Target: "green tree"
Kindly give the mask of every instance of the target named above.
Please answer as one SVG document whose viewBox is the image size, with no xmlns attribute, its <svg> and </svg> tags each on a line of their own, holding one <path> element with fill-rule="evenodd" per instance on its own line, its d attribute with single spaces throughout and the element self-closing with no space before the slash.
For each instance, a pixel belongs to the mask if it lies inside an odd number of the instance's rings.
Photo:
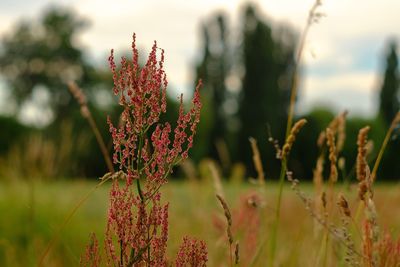
<svg viewBox="0 0 400 267">
<path fill-rule="evenodd" d="M 35 130 L 31 128 L 21 124 L 15 118 L 6 116 L 0 116 L 0 124 L 2 128 L 0 132 L 0 155 L 4 154 L 10 149 L 13 144 L 22 139 L 22 137 L 34 131 Z"/>
<path fill-rule="evenodd" d="M 395 41 L 391 41 L 389 45 L 389 51 L 387 55 L 386 62 L 386 68 L 384 73 L 384 77 L 380 93 L 380 103 L 379 110 L 380 114 L 383 118 L 387 125 L 391 125 L 390 124 L 399 108 L 399 82 L 398 63 L 397 52 L 396 54 L 397 45 Z"/>
<path fill-rule="evenodd" d="M 225 16 L 220 13 L 202 26 L 203 50 L 203 58 L 196 68 L 197 77 L 196 78 L 196 84 L 198 79 L 202 79 L 203 83 L 202 93 L 204 102 L 207 103 L 207 108 L 203 113 L 198 138 L 199 142 L 206 142 L 203 147 L 203 155 L 208 155 L 217 158 L 220 156 L 217 149 L 218 143 L 225 142 L 228 134 L 228 130 L 227 126 L 229 118 L 229 112 L 226 111 L 226 102 L 229 97 L 229 93 L 226 86 L 226 81 L 230 68 L 230 64 L 232 60 L 229 53 L 230 49 L 230 45 L 228 41 L 228 30 Z"/>
<path fill-rule="evenodd" d="M 251 136 L 259 140 L 261 154 L 267 156 L 267 162 L 273 162 L 274 152 L 267 148 L 266 142 L 267 138 L 267 125 L 269 125 L 273 136 L 278 139 L 283 137 L 284 127 L 286 122 L 290 88 L 289 87 L 294 60 L 295 34 L 289 28 L 276 24 L 273 31 L 272 27 L 261 19 L 253 6 L 248 6 L 245 10 L 243 25 L 243 65 L 245 73 L 242 82 L 242 88 L 240 100 L 239 117 L 241 124 L 238 143 L 240 160 L 247 162 L 247 166 L 251 166 L 251 151 L 247 140 Z"/>
<path fill-rule="evenodd" d="M 94 69 L 85 58 L 82 49 L 76 43 L 77 34 L 88 24 L 69 10 L 55 7 L 46 11 L 38 22 L 30 21 L 22 21 L 15 27 L 14 31 L 9 34 L 1 41 L 0 60 L 0 73 L 6 83 L 17 106 L 17 112 L 26 103 L 31 100 L 38 90 L 45 90 L 49 96 L 49 100 L 47 104 L 56 120 L 60 120 L 66 117 L 74 101 L 71 97 L 65 84 L 70 80 L 75 80 L 85 89 L 94 84 L 99 78 Z"/>
<path fill-rule="evenodd" d="M 398 67 L 398 59 L 396 51 L 397 49 L 397 44 L 395 40 L 389 41 L 388 52 L 386 59 L 386 65 L 380 95 L 379 118 L 376 120 L 383 119 L 384 122 L 387 129 L 389 127 L 395 115 L 399 110 L 400 106 L 399 99 L 399 91 L 400 79 Z M 382 163 L 378 175 L 380 178 L 391 179 L 398 179 L 400 172 L 400 167 L 398 153 L 400 149 L 400 142 L 397 131 L 392 137 L 383 157 Z"/>
<path fill-rule="evenodd" d="M 33 102 L 41 111 L 46 110 L 51 117 L 50 124 L 41 129 L 40 133 L 46 140 L 55 144 L 62 144 L 68 141 L 73 146 L 70 150 L 70 160 L 63 163 L 61 176 L 98 176 L 105 172 L 104 161 L 97 145 L 87 121 L 81 116 L 79 106 L 68 90 L 66 83 L 74 80 L 85 92 L 89 106 L 102 134 L 107 140 L 109 136 L 105 114 L 116 114 L 113 106 L 108 106 L 106 112 L 104 106 L 98 105 L 98 96 L 111 96 L 109 90 L 112 86 L 110 74 L 93 66 L 89 61 L 84 51 L 77 41 L 77 37 L 88 24 L 87 21 L 77 16 L 72 10 L 56 6 L 45 10 L 37 20 L 21 20 L 10 33 L 1 40 L 0 51 L 0 74 L 5 83 L 11 99 L 15 107 L 14 116 L 20 118 L 24 106 Z M 71 129 L 66 137 L 65 130 L 65 125 L 70 125 Z M 5 125 L 4 131 L 12 131 L 11 125 Z M 47 96 L 47 100 L 43 101 L 43 96 Z M 86 142 L 79 142 L 85 137 Z"/>
</svg>

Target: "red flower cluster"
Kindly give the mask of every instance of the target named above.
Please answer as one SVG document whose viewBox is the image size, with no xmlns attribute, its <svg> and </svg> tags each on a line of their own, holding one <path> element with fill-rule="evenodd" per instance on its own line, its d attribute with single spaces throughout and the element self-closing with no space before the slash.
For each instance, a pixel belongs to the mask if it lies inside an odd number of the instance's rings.
<svg viewBox="0 0 400 267">
<path fill-rule="evenodd" d="M 192 108 L 185 114 L 181 94 L 179 115 L 176 127 L 173 131 L 169 123 L 162 124 L 158 123 L 161 113 L 166 113 L 166 90 L 168 82 L 163 68 L 164 60 L 164 52 L 161 48 L 161 59 L 157 59 L 158 48 L 155 41 L 145 66 L 141 68 L 138 62 L 138 52 L 135 42 L 135 35 L 133 35 L 132 49 L 133 55 L 131 59 L 121 58 L 121 68 L 117 70 L 112 49 L 109 59 L 110 67 L 113 75 L 115 95 L 119 96 L 119 103 L 123 108 L 119 126 L 115 127 L 108 117 L 108 122 L 114 145 L 114 153 L 113 158 L 114 164 L 118 164 L 120 171 L 113 175 L 113 183 L 110 193 L 110 203 L 105 240 L 105 248 L 108 265 L 119 266 L 167 266 L 166 250 L 168 235 L 168 204 L 162 205 L 160 187 L 167 182 L 167 176 L 171 173 L 173 166 L 188 157 L 188 151 L 192 147 L 197 125 L 199 122 L 201 105 L 199 90 L 201 83 L 196 88 L 192 102 Z M 202 242 L 201 255 L 206 255 L 204 244 Z M 136 182 L 136 188 L 132 183 Z"/>
<path fill-rule="evenodd" d="M 165 253 L 166 251 L 168 236 L 168 204 L 161 206 L 160 201 L 160 193 L 157 193 L 150 201 L 149 205 L 142 201 L 139 196 L 135 194 L 133 190 L 126 186 L 120 187 L 118 182 L 114 182 L 110 194 L 110 203 L 107 227 L 105 235 L 105 246 L 109 266 L 112 263 L 118 263 L 118 266 L 131 266 L 136 263 L 146 263 L 147 266 L 167 266 L 167 262 Z M 117 252 L 114 245 L 118 244 L 119 248 Z"/>
<path fill-rule="evenodd" d="M 85 254 L 83 256 L 80 261 L 80 266 L 85 267 L 99 267 L 100 265 L 101 259 L 99 251 L 98 241 L 96 238 L 95 234 L 92 233 L 90 236 L 90 243 L 87 245 Z"/>
<path fill-rule="evenodd" d="M 127 173 L 129 183 L 134 179 L 139 179 L 145 177 L 147 181 L 151 182 L 147 192 L 149 197 L 157 191 L 160 185 L 166 182 L 166 177 L 180 160 L 188 157 L 188 150 L 193 146 L 193 139 L 200 116 L 201 103 L 199 91 L 201 80 L 196 88 L 192 102 L 192 107 L 189 112 L 184 113 L 182 94 L 180 98 L 179 116 L 172 141 L 170 136 L 172 130 L 169 123 L 156 125 L 154 132 L 149 136 L 148 131 L 151 127 L 158 122 L 161 114 L 166 112 L 166 89 L 168 82 L 163 68 L 164 60 L 164 50 L 161 50 L 161 59 L 157 61 L 157 43 L 154 43 L 147 62 L 141 69 L 138 62 L 138 53 L 135 43 L 135 35 L 133 35 L 132 48 L 134 52 L 131 63 L 125 58 L 121 58 L 121 69 L 117 71 L 112 50 L 109 61 L 114 81 L 114 93 L 119 96 L 119 103 L 124 109 L 121 116 L 121 122 L 118 128 L 114 127 L 109 118 L 108 122 L 112 136 L 114 147 L 113 159 L 115 164 L 119 164 L 121 170 Z"/>
<path fill-rule="evenodd" d="M 203 241 L 199 241 L 195 239 L 191 239 L 187 237 L 184 237 L 183 242 L 180 247 L 176 260 L 176 267 L 205 267 L 208 260 L 207 255 L 207 251 L 205 243 Z"/>
</svg>

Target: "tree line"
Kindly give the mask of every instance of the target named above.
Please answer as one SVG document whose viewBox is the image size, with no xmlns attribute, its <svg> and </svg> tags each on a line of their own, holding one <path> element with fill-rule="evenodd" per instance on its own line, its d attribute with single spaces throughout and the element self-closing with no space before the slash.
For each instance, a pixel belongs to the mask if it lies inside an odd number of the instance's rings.
<svg viewBox="0 0 400 267">
<path fill-rule="evenodd" d="M 203 79 L 202 99 L 204 107 L 197 135 L 191 157 L 196 164 L 206 157 L 218 161 L 224 174 L 228 176 L 235 163 L 243 163 L 246 168 L 246 176 L 255 176 L 249 137 L 257 139 L 267 178 L 276 178 L 280 163 L 275 157 L 275 150 L 267 138 L 272 137 L 282 144 L 285 131 L 291 80 L 293 75 L 294 57 L 299 34 L 289 26 L 268 20 L 253 5 L 247 5 L 241 12 L 239 28 L 233 28 L 229 25 L 227 16 L 221 13 L 204 20 L 201 25 L 201 58 L 194 68 L 196 83 L 199 78 Z M 56 176 L 85 176 L 94 177 L 102 175 L 106 170 L 101 154 L 89 127 L 79 112 L 79 106 L 68 91 L 66 83 L 70 80 L 76 81 L 87 96 L 89 106 L 107 144 L 112 148 L 106 122 L 106 113 L 117 121 L 118 108 L 103 100 L 111 97 L 112 79 L 108 70 L 101 69 L 89 61 L 85 52 L 75 41 L 77 36 L 89 24 L 70 10 L 61 8 L 52 8 L 43 13 L 40 22 L 22 21 L 7 35 L 1 40 L 0 53 L 0 73 L 9 96 L 7 103 L 8 114 L 0 117 L 2 129 L 0 133 L 0 157 L 4 163 L 18 145 L 28 146 L 26 139 L 28 135 L 39 135 L 44 140 L 55 143 L 55 150 L 68 139 L 70 146 L 67 168 L 60 168 Z M 386 131 L 399 108 L 399 83 L 398 62 L 396 42 L 392 40 L 388 43 L 386 57 L 382 60 L 385 64 L 379 98 L 379 111 L 375 118 L 366 119 L 351 117 L 347 122 L 347 140 L 342 155 L 345 160 L 345 167 L 350 176 L 356 153 L 357 130 L 366 124 L 372 125 L 371 137 L 375 145 L 374 151 L 378 150 Z M 336 114 L 326 109 L 316 108 L 304 116 L 309 122 L 300 135 L 291 160 L 292 169 L 305 178 L 311 178 L 318 152 L 316 141 L 319 134 Z M 400 144 L 395 130 L 378 175 L 387 179 L 397 179 L 400 175 Z M 49 119 L 45 126 L 37 129 L 20 123 L 19 119 L 24 109 L 33 102 L 39 103 Z M 177 110 L 178 105 L 173 98 L 167 102 Z M 173 122 L 176 118 L 171 114 L 162 119 Z M 371 161 L 377 154 L 370 153 Z"/>
</svg>

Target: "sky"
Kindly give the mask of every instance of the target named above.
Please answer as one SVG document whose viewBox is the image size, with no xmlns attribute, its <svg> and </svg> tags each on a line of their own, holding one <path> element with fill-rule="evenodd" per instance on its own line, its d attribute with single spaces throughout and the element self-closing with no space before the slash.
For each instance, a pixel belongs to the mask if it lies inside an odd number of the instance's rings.
<svg viewBox="0 0 400 267">
<path fill-rule="evenodd" d="M 383 70 L 387 44 L 390 37 L 400 41 L 400 17 L 397 13 L 400 9 L 400 0 L 325 0 L 320 10 L 325 15 L 318 24 L 313 25 L 307 37 L 302 64 L 302 80 L 296 109 L 298 113 L 305 113 L 318 106 L 328 107 L 337 112 L 347 109 L 351 115 L 368 117 L 376 115 L 378 90 L 381 83 L 380 78 Z M 193 68 L 201 55 L 200 24 L 222 10 L 228 16 L 234 32 L 239 32 L 239 21 L 241 14 L 241 8 L 249 1 L 231 0 L 172 0 L 168 1 L 154 0 L 141 1 L 135 0 L 117 0 L 113 1 L 99 0 L 1 0 L 0 5 L 0 37 L 10 31 L 15 23 L 22 18 L 36 20 L 45 7 L 56 4 L 71 7 L 81 16 L 89 20 L 91 25 L 80 35 L 79 41 L 94 61 L 101 65 L 107 66 L 107 57 L 111 48 L 124 53 L 130 46 L 132 33 L 136 32 L 138 47 L 148 51 L 155 39 L 166 52 L 166 69 L 171 86 L 177 91 L 185 91 L 193 85 Z M 258 6 L 257 10 L 271 20 L 288 24 L 301 33 L 314 0 L 263 0 L 265 1 L 250 1 Z"/>
</svg>

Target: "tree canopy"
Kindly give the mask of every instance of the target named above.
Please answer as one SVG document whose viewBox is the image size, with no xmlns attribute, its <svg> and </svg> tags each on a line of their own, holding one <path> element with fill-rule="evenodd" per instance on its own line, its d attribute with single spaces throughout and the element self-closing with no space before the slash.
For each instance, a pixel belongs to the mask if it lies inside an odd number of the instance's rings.
<svg viewBox="0 0 400 267">
<path fill-rule="evenodd" d="M 399 108 L 399 84 L 400 80 L 398 68 L 398 59 L 396 51 L 397 47 L 396 41 L 391 40 L 388 49 L 388 53 L 386 59 L 386 63 L 383 80 L 382 86 L 380 92 L 380 103 L 379 110 L 380 114 L 389 126 Z"/>
<path fill-rule="evenodd" d="M 76 16 L 71 10 L 57 7 L 53 7 L 47 10 L 37 22 L 27 21 L 21 21 L 2 41 L 0 53 L 0 72 L 17 106 L 17 110 L 27 102 L 32 99 L 35 92 L 40 89 L 49 93 L 49 100 L 47 104 L 53 113 L 55 119 L 65 117 L 69 106 L 73 103 L 65 83 L 71 80 L 77 81 L 85 89 L 89 87 L 98 79 L 95 69 L 84 56 L 83 49 L 77 44 L 77 34 L 87 26 L 86 21 Z"/>
</svg>

